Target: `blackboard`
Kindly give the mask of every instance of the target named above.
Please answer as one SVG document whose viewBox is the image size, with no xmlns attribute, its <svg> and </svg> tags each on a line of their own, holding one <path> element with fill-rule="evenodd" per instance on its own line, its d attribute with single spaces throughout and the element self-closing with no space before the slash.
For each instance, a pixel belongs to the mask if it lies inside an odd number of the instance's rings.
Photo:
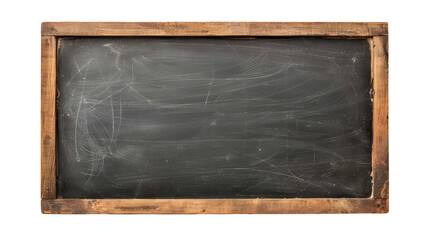
<svg viewBox="0 0 428 240">
<path fill-rule="evenodd" d="M 59 198 L 339 198 L 365 198 L 371 196 L 372 144 L 371 54 L 368 41 L 364 39 L 287 38 L 201 38 L 77 37 L 61 39 L 58 44 L 57 71 L 58 101 L 57 105 L 58 159 L 57 193 Z"/>
</svg>

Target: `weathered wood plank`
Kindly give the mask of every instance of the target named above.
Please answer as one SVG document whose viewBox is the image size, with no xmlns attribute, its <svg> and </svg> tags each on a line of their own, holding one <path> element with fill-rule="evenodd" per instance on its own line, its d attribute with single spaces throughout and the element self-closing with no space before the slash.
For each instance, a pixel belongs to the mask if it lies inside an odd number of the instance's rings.
<svg viewBox="0 0 428 240">
<path fill-rule="evenodd" d="M 60 213 L 67 214 L 160 214 L 166 213 L 172 214 L 261 214 L 310 213 L 384 213 L 388 212 L 388 199 L 329 199 L 51 199 L 42 200 L 42 212 L 56 214 Z"/>
<path fill-rule="evenodd" d="M 388 143 L 388 37 L 373 37 L 373 62 L 374 60 L 373 69 L 373 74 L 374 78 L 373 82 L 374 94 L 373 121 L 373 152 L 372 156 L 373 166 L 373 198 L 389 198 L 389 165 L 388 161 L 389 156 Z"/>
<path fill-rule="evenodd" d="M 382 23 L 378 22 L 374 23 L 366 22 L 362 23 L 348 22 L 46 22 L 42 24 L 42 35 L 65 36 L 333 36 L 356 37 L 363 37 L 383 35 L 388 35 L 388 30 L 387 23 Z"/>
<path fill-rule="evenodd" d="M 41 51 L 41 94 L 41 199 L 51 199 L 56 198 L 56 168 L 55 159 L 56 151 L 55 124 L 56 78 L 56 39 L 52 36 L 42 36 L 41 43 L 42 48 Z"/>
</svg>

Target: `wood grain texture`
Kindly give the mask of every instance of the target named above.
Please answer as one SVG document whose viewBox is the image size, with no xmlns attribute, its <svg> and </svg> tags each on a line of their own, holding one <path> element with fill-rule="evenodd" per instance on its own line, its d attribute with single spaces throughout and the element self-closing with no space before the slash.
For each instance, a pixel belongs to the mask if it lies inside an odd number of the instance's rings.
<svg viewBox="0 0 428 240">
<path fill-rule="evenodd" d="M 374 94 L 373 121 L 373 152 L 372 156 L 373 166 L 373 198 L 389 198 L 389 165 L 388 161 L 389 156 L 388 137 L 388 37 L 382 36 L 383 37 L 373 37 L 373 74 L 374 78 L 373 82 Z"/>
<path fill-rule="evenodd" d="M 333 199 L 328 199 L 101 199 L 62 199 L 42 200 L 42 212 L 56 214 L 60 213 L 67 214 L 146 214 L 252 214 L 292 214 L 301 213 L 305 214 L 310 213 L 383 213 L 388 212 L 388 200 L 378 199 Z"/>
<path fill-rule="evenodd" d="M 355 37 L 363 37 L 387 35 L 388 31 L 387 23 L 372 23 L 366 22 L 362 23 L 348 22 L 46 22 L 42 24 L 42 35 L 59 36 L 332 36 Z"/>
<path fill-rule="evenodd" d="M 56 78 L 56 41 L 55 37 L 49 36 L 42 36 L 41 43 L 42 48 L 41 51 L 42 54 L 41 59 L 41 199 L 51 199 L 56 198 L 56 166 L 55 162 L 56 158 L 56 142 L 55 138 L 56 134 L 55 124 Z"/>
</svg>

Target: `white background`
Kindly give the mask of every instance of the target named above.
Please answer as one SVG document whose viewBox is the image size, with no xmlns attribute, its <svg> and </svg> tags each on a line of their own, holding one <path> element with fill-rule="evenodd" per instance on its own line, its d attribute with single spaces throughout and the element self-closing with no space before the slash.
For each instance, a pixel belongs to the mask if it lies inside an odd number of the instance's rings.
<svg viewBox="0 0 428 240">
<path fill-rule="evenodd" d="M 0 42 L 0 130 L 0 220 L 0 239 L 90 239 L 127 239 L 131 238 L 148 239 L 265 239 L 309 238 L 362 239 L 385 238 L 427 239 L 427 223 L 428 127 L 427 40 L 427 8 L 422 1 L 376 1 L 354 0 L 349 2 L 324 0 L 312 1 L 297 0 L 289 1 L 234 1 L 230 0 L 192 1 L 178 0 L 169 2 L 156 0 L 146 1 L 108 0 L 96 1 L 85 0 L 50 1 L 11 1 L 0 2 Z M 42 215 L 40 211 L 40 26 L 42 21 L 376 21 L 389 22 L 390 119 L 390 214 L 312 215 L 86 215 Z"/>
</svg>

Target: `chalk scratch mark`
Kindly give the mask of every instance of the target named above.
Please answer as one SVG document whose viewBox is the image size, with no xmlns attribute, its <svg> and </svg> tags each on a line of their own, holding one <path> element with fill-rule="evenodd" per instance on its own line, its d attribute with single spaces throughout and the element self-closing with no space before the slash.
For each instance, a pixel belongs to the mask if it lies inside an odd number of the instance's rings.
<svg viewBox="0 0 428 240">
<path fill-rule="evenodd" d="M 205 104 L 206 105 L 207 105 L 209 98 L 212 86 L 214 79 L 214 70 L 213 70 L 210 83 L 209 84 L 209 89 L 206 97 Z"/>
<path fill-rule="evenodd" d="M 272 180 L 270 177 L 267 177 L 266 179 L 249 187 L 248 187 L 236 194 L 236 196 L 240 196 L 240 194 L 249 190 L 260 185 L 269 181 Z"/>
<path fill-rule="evenodd" d="M 111 109 L 112 115 L 111 113 L 112 117 L 112 127 L 111 142 L 112 143 L 114 138 L 115 132 L 115 117 L 114 113 L 113 100 L 113 95 L 111 95 L 110 100 Z M 111 87 L 110 89 L 110 94 L 111 92 Z"/>
<path fill-rule="evenodd" d="M 114 142 L 116 142 L 117 139 L 119 135 L 121 127 L 122 119 L 122 105 L 121 94 L 119 94 L 119 120 L 118 127 L 116 135 Z"/>
<path fill-rule="evenodd" d="M 76 161 L 79 162 L 81 160 L 78 152 L 77 143 L 77 130 L 79 118 L 80 113 L 82 104 L 84 97 L 84 93 L 86 82 L 86 78 L 90 62 L 93 60 L 91 59 L 83 66 L 86 66 L 86 70 L 84 76 L 82 73 L 82 68 L 80 68 L 76 60 L 74 60 L 74 62 L 78 71 L 78 73 L 82 76 L 83 82 L 82 90 L 81 92 L 80 99 L 76 116 L 75 126 L 74 133 L 75 153 L 76 155 Z"/>
</svg>

